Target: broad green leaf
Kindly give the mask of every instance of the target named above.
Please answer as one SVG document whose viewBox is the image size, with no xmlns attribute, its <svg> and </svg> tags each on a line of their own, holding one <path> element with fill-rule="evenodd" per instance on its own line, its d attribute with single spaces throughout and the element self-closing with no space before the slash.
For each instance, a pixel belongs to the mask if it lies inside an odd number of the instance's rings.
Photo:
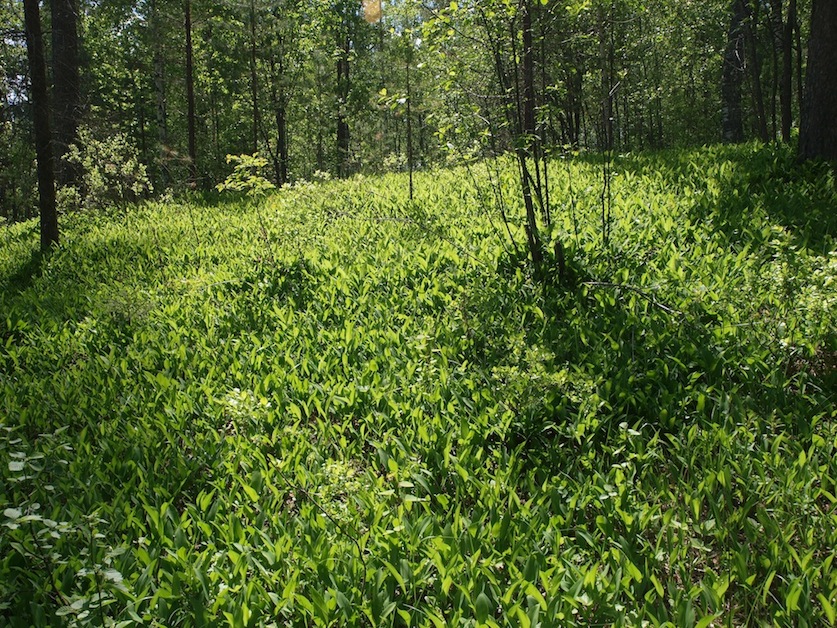
<svg viewBox="0 0 837 628">
<path fill-rule="evenodd" d="M 491 602 L 487 595 L 482 591 L 477 597 L 475 603 L 475 614 L 476 618 L 479 623 L 485 623 L 487 620 L 491 611 Z"/>
<path fill-rule="evenodd" d="M 837 618 L 834 607 L 831 603 L 822 593 L 818 593 L 817 597 L 820 603 L 825 614 L 829 624 L 834 625 Z"/>
</svg>

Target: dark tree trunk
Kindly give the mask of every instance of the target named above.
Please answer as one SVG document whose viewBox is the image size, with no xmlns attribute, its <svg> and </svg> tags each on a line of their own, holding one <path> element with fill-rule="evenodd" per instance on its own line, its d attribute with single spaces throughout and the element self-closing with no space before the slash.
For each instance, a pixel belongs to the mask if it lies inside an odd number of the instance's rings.
<svg viewBox="0 0 837 628">
<path fill-rule="evenodd" d="M 31 82 L 31 90 L 39 195 L 40 225 L 40 242 L 42 251 L 46 251 L 53 245 L 58 243 L 59 236 L 55 197 L 55 181 L 49 106 L 44 48 L 40 19 L 39 0 L 23 0 L 27 48 Z"/>
<path fill-rule="evenodd" d="M 164 48 L 163 23 L 162 9 L 159 0 L 152 0 L 150 7 L 151 15 L 151 35 L 153 43 L 153 63 L 154 67 L 153 74 L 156 99 L 156 118 L 160 155 L 161 176 L 164 186 L 168 181 L 168 162 L 171 150 L 169 146 L 168 131 L 166 69 Z"/>
<path fill-rule="evenodd" d="M 144 94 L 142 88 L 142 81 L 137 74 L 137 66 L 132 64 L 129 69 L 130 75 L 130 81 L 133 92 L 133 105 L 136 116 L 136 121 L 139 134 L 139 147 L 141 159 L 144 161 L 148 158 L 148 148 L 146 134 L 146 122 L 144 106 Z"/>
<path fill-rule="evenodd" d="M 783 26 L 782 39 L 782 71 L 780 95 L 781 109 L 781 133 L 783 142 L 790 142 L 792 122 L 793 75 L 793 38 L 796 21 L 797 5 L 796 0 L 790 0 L 787 18 Z"/>
<path fill-rule="evenodd" d="M 196 124 L 193 65 L 192 28 L 191 7 L 191 0 L 185 0 L 185 9 L 186 67 L 185 66 L 187 101 L 187 122 L 189 165 L 189 183 L 194 189 L 197 185 L 197 163 L 196 140 Z"/>
<path fill-rule="evenodd" d="M 258 149 L 259 118 L 258 99 L 257 55 L 256 54 L 257 49 L 256 34 L 256 19 L 255 0 L 251 0 L 250 7 L 250 73 L 252 108 L 252 152 L 256 153 Z"/>
<path fill-rule="evenodd" d="M 288 142 L 286 106 L 284 102 L 279 102 L 276 107 L 277 146 L 279 158 L 279 168 L 277 174 L 278 185 L 281 185 L 288 182 Z"/>
<path fill-rule="evenodd" d="M 534 136 L 536 132 L 536 120 L 535 111 L 536 107 L 535 96 L 534 69 L 534 51 L 530 0 L 524 0 L 523 4 L 522 23 L 523 50 L 522 55 L 523 90 L 523 120 L 522 131 L 525 135 Z"/>
<path fill-rule="evenodd" d="M 722 94 L 722 135 L 723 141 L 731 143 L 744 141 L 744 134 L 741 103 L 741 95 L 744 72 L 744 48 L 743 25 L 746 15 L 746 10 L 742 0 L 733 0 L 731 7 L 731 15 L 727 43 L 724 55 L 721 90 Z"/>
<path fill-rule="evenodd" d="M 55 166 L 58 184 L 71 185 L 77 183 L 80 175 L 78 167 L 63 160 L 70 145 L 77 141 L 78 128 L 81 115 L 79 65 L 78 10 L 76 0 L 51 0 L 52 33 L 54 129 Z"/>
<path fill-rule="evenodd" d="M 806 81 L 806 89 L 801 120 L 799 154 L 802 159 L 819 158 L 837 161 L 837 35 L 837 2 L 833 0 L 813 0 Z"/>
<path fill-rule="evenodd" d="M 607 32 L 607 25 L 608 19 L 604 12 L 604 9 L 600 9 L 599 18 L 599 54 L 601 82 L 601 130 L 600 147 L 602 151 L 610 151 L 613 147 L 613 135 L 612 84 L 611 66 L 609 62 L 610 54 L 608 53 L 609 39 Z"/>
<path fill-rule="evenodd" d="M 284 84 L 286 71 L 282 51 L 284 46 L 281 37 L 278 46 L 279 51 L 278 58 L 276 52 L 271 52 L 269 59 L 271 77 L 270 90 L 276 130 L 276 152 L 272 154 L 274 165 L 274 173 L 278 186 L 282 185 L 288 181 L 288 143 L 287 120 L 288 95 Z"/>
<path fill-rule="evenodd" d="M 410 47 L 407 52 L 406 71 L 406 120 L 407 144 L 406 148 L 407 152 L 407 157 L 409 181 L 409 198 L 412 202 L 414 195 L 414 190 L 413 173 L 414 169 L 413 148 L 412 108 L 412 92 L 410 76 L 410 69 L 412 58 L 412 40 L 407 43 Z"/>
<path fill-rule="evenodd" d="M 350 67 L 349 63 L 350 47 L 349 35 L 341 31 L 339 44 L 340 52 L 337 62 L 337 134 L 336 139 L 337 145 L 338 174 L 341 178 L 349 175 L 349 161 L 350 131 L 348 121 L 348 100 L 350 89 Z"/>
<path fill-rule="evenodd" d="M 223 162 L 222 161 L 220 147 L 220 124 L 219 117 L 216 80 L 211 80 L 209 90 L 209 113 L 211 124 L 211 137 L 213 160 L 214 164 L 213 171 L 217 171 Z M 207 55 L 207 73 L 210 77 L 215 75 L 213 55 L 211 53 Z M 206 42 L 207 46 L 211 51 L 213 36 L 212 23 L 207 25 L 206 36 Z"/>
<path fill-rule="evenodd" d="M 581 130 L 581 111 L 583 100 L 583 77 L 580 67 L 569 67 L 566 71 L 567 96 L 565 109 L 566 143 L 576 149 L 579 145 Z"/>
<path fill-rule="evenodd" d="M 758 21 L 759 4 L 757 0 L 751 6 L 748 0 L 744 0 L 745 4 L 746 16 L 744 23 L 744 34 L 747 51 L 747 64 L 751 71 L 753 105 L 756 117 L 756 130 L 760 139 L 765 142 L 769 141 L 769 137 L 761 79 L 761 59 L 758 52 L 756 37 L 756 29 Z"/>
<path fill-rule="evenodd" d="M 781 111 L 777 114 L 777 101 L 781 102 L 781 83 L 782 75 L 781 60 L 783 52 L 783 35 L 784 29 L 783 6 L 784 0 L 770 0 L 768 13 L 766 22 L 772 38 L 771 53 L 772 68 L 771 77 L 771 93 L 770 100 L 772 129 L 771 134 L 773 139 L 779 137 Z"/>
<path fill-rule="evenodd" d="M 799 23 L 799 16 L 797 11 L 796 19 L 793 26 L 794 30 L 794 37 L 796 52 L 796 78 L 797 104 L 800 115 L 803 107 L 804 93 L 803 53 L 803 46 L 801 36 L 801 31 Z"/>
<path fill-rule="evenodd" d="M 783 142 L 789 142 L 792 124 L 793 72 L 793 42 L 796 20 L 796 0 L 789 0 L 787 14 L 783 17 L 783 0 L 770 0 L 770 23 L 773 39 L 773 75 L 773 101 L 774 135 L 776 134 L 775 105 L 777 91 L 780 108 L 780 126 L 781 138 Z"/>
</svg>

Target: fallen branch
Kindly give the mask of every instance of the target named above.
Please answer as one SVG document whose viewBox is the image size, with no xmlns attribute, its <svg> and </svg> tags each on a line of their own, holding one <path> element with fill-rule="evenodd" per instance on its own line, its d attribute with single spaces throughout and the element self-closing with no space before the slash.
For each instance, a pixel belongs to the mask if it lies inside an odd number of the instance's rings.
<svg viewBox="0 0 837 628">
<path fill-rule="evenodd" d="M 603 288 L 624 289 L 636 294 L 667 313 L 674 315 L 685 316 L 684 313 L 658 301 L 652 293 L 637 286 L 630 284 L 593 281 L 586 281 L 581 285 L 594 288 Z"/>
</svg>

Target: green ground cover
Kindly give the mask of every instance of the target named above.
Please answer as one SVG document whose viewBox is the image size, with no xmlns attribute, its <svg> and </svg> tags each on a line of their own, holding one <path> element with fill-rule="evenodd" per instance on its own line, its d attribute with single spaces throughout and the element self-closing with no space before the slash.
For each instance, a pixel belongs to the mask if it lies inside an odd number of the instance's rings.
<svg viewBox="0 0 837 628">
<path fill-rule="evenodd" d="M 600 224 L 601 163 L 594 158 L 554 160 L 550 176 L 556 237 L 566 242 L 572 285 L 540 284 L 508 253 L 501 221 L 484 208 L 492 183 L 501 183 L 517 217 L 513 162 L 417 174 L 415 203 L 406 200 L 406 178 L 396 175 L 285 188 L 262 201 L 176 202 L 63 217 L 63 246 L 46 259 L 38 258 L 35 223 L 0 228 L 0 617 L 2 625 L 345 626 L 834 625 L 837 606 L 837 426 L 837 185 L 827 166 L 796 166 L 790 152 L 747 146 L 615 158 L 611 244 L 603 247 Z"/>
</svg>

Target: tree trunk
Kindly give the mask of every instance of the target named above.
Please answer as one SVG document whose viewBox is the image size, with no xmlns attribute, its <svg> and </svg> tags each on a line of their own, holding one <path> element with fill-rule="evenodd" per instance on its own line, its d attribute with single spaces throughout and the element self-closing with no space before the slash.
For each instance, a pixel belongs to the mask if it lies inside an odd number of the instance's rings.
<svg viewBox="0 0 837 628">
<path fill-rule="evenodd" d="M 414 168 L 413 151 L 412 107 L 412 92 L 410 76 L 410 67 L 412 59 L 412 40 L 408 40 L 408 46 L 406 68 L 406 129 L 407 135 L 406 142 L 407 158 L 409 181 L 409 198 L 412 202 L 414 195 L 413 172 Z"/>
<path fill-rule="evenodd" d="M 274 174 L 279 187 L 288 181 L 288 148 L 287 115 L 288 97 L 284 83 L 286 71 L 283 56 L 283 45 L 280 38 L 278 62 L 276 52 L 271 52 L 269 59 L 271 79 L 270 86 L 270 92 L 275 121 L 277 150 L 274 156 Z"/>
<path fill-rule="evenodd" d="M 771 77 L 771 95 L 770 99 L 772 128 L 771 135 L 774 140 L 778 137 L 781 126 L 781 91 L 782 73 L 781 61 L 783 53 L 784 22 L 783 13 L 784 0 L 770 0 L 769 5 L 770 9 L 767 16 L 767 24 L 772 38 L 771 53 L 772 68 Z M 777 119 L 777 100 L 780 104 L 779 116 Z"/>
<path fill-rule="evenodd" d="M 192 28 L 191 7 L 191 0 L 185 0 L 185 14 L 186 64 L 185 71 L 187 99 L 187 115 L 189 166 L 189 184 L 194 189 L 197 185 L 197 164 L 196 141 L 196 124 L 193 65 Z"/>
<path fill-rule="evenodd" d="M 610 71 L 611 67 L 608 61 L 610 56 L 608 52 L 609 38 L 607 34 L 607 17 L 604 12 L 604 8 L 599 11 L 599 53 L 601 84 L 601 128 L 600 149 L 607 152 L 613 148 L 613 124 L 612 101 L 612 77 Z"/>
<path fill-rule="evenodd" d="M 27 49 L 31 81 L 31 90 L 39 195 L 40 225 L 40 240 L 41 250 L 45 252 L 53 245 L 58 243 L 59 236 L 55 197 L 55 182 L 46 70 L 43 40 L 40 18 L 39 0 L 23 0 Z"/>
<path fill-rule="evenodd" d="M 787 143 L 791 140 L 793 83 L 792 75 L 793 71 L 793 37 L 796 21 L 797 4 L 795 0 L 790 0 L 787 18 L 783 26 L 782 39 L 782 71 L 780 95 L 781 109 L 781 130 L 782 140 Z"/>
<path fill-rule="evenodd" d="M 744 48 L 743 23 L 746 17 L 746 10 L 742 0 L 733 0 L 731 7 L 731 15 L 726 48 L 724 54 L 721 91 L 722 97 L 722 137 L 724 142 L 735 143 L 743 141 L 744 137 L 741 103 L 741 94 L 744 72 Z"/>
<path fill-rule="evenodd" d="M 802 159 L 821 158 L 837 161 L 837 36 L 837 2 L 833 0 L 813 0 L 806 81 L 806 90 L 801 120 L 799 154 Z"/>
<path fill-rule="evenodd" d="M 55 164 L 58 183 L 62 185 L 74 185 L 80 177 L 79 168 L 63 160 L 69 146 L 77 141 L 78 129 L 81 114 L 80 95 L 78 17 L 77 0 L 52 0 L 51 5 L 52 31 L 54 129 Z"/>
<path fill-rule="evenodd" d="M 288 163 L 289 159 L 288 148 L 287 118 L 286 105 L 284 101 L 277 103 L 276 112 L 277 140 L 277 146 L 279 157 L 279 170 L 277 174 L 278 184 L 281 185 L 288 182 Z"/>
<path fill-rule="evenodd" d="M 349 63 L 350 41 L 348 34 L 341 30 L 339 45 L 340 53 L 337 62 L 337 133 L 336 137 L 337 145 L 338 176 L 342 178 L 348 176 L 349 170 L 350 131 L 348 121 L 348 100 L 350 89 Z"/>
<path fill-rule="evenodd" d="M 250 5 L 250 73 L 252 108 L 252 153 L 258 152 L 258 142 L 259 120 L 258 97 L 257 59 L 256 54 L 256 21 L 255 0 L 251 0 Z"/>
<path fill-rule="evenodd" d="M 758 22 L 758 2 L 756 2 L 754 11 L 746 5 L 747 18 L 744 22 L 744 35 L 748 50 L 748 63 L 750 67 L 753 84 L 753 97 L 758 135 L 763 142 L 768 142 L 769 138 L 761 79 L 761 61 L 758 53 L 755 30 Z"/>
<path fill-rule="evenodd" d="M 220 144 L 220 126 L 217 93 L 217 82 L 214 78 L 210 81 L 209 94 L 209 112 L 211 123 L 211 137 L 213 160 L 214 161 L 213 172 L 217 172 L 223 162 L 221 157 Z M 215 77 L 215 70 L 213 56 L 210 52 L 207 56 L 207 75 L 211 77 Z M 213 36 L 212 23 L 207 25 L 206 38 L 206 45 L 211 51 Z"/>
<path fill-rule="evenodd" d="M 168 181 L 168 160 L 170 156 L 170 149 L 168 145 L 166 72 L 163 43 L 164 39 L 163 34 L 161 8 L 158 0 L 153 0 L 150 7 L 151 15 L 151 35 L 153 43 L 153 63 L 154 67 L 153 74 L 156 97 L 156 118 L 160 155 L 161 177 L 165 186 Z"/>
<path fill-rule="evenodd" d="M 529 146 L 536 132 L 534 68 L 534 51 L 530 0 L 524 0 L 522 16 L 522 36 L 523 40 L 522 63 L 523 85 L 523 119 L 522 132 L 531 138 L 526 139 Z"/>
<path fill-rule="evenodd" d="M 793 70 L 793 39 L 796 20 L 796 0 L 789 0 L 787 14 L 783 16 L 783 0 L 770 0 L 770 6 L 771 10 L 770 21 L 773 38 L 774 64 L 773 90 L 774 124 L 774 136 L 775 134 L 775 106 L 776 92 L 778 91 L 780 110 L 780 124 L 781 138 L 783 142 L 789 142 L 792 124 Z M 781 59 L 781 69 L 779 63 Z"/>
</svg>

